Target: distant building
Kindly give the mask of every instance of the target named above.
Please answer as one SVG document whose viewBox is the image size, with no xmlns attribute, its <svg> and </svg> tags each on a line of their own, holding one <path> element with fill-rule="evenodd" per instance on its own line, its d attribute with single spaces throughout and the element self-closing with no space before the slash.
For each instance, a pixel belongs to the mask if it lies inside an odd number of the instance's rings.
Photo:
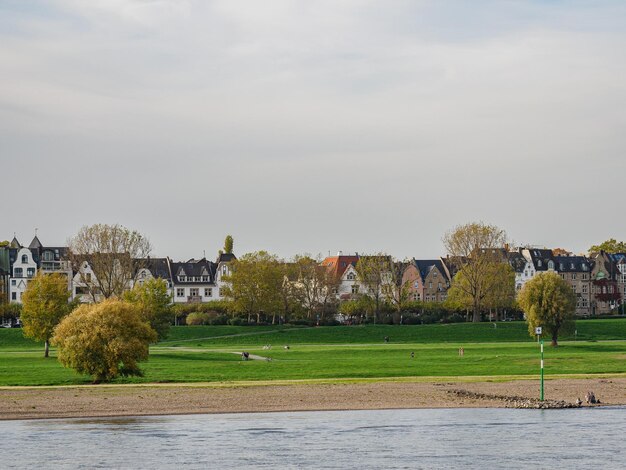
<svg viewBox="0 0 626 470">
<path fill-rule="evenodd" d="M 443 262 L 441 259 L 422 260 L 412 259 L 404 270 L 402 278 L 402 284 L 408 286 L 409 294 L 412 300 L 428 302 L 444 302 L 447 298 L 447 292 L 450 286 L 450 280 Z"/>
</svg>

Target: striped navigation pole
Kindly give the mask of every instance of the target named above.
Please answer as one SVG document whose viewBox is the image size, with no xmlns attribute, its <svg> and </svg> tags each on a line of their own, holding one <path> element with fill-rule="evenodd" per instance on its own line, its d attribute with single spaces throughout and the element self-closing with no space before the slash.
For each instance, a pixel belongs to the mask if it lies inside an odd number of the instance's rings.
<svg viewBox="0 0 626 470">
<path fill-rule="evenodd" d="M 541 340 L 542 331 L 542 327 L 535 327 L 535 333 L 540 341 L 541 360 L 540 363 L 540 378 L 541 376 L 540 385 L 540 401 L 544 401 L 544 343 L 542 338 Z"/>
</svg>

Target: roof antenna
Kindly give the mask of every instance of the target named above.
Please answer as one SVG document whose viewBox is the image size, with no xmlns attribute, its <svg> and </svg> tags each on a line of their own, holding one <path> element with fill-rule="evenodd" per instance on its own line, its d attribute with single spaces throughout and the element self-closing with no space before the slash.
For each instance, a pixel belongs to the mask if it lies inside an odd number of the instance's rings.
<svg viewBox="0 0 626 470">
<path fill-rule="evenodd" d="M 39 235 L 38 234 L 37 231 L 38 233 L 38 228 L 35 228 L 35 236 Z"/>
<path fill-rule="evenodd" d="M 203 258 L 206 258 L 206 253 L 204 249 L 203 252 Z"/>
</svg>

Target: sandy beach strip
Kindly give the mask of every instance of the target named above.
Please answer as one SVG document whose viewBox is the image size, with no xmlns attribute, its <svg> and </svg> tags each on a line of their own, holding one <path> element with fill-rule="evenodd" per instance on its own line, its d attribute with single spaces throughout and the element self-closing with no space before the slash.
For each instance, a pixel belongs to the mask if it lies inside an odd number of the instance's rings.
<svg viewBox="0 0 626 470">
<path fill-rule="evenodd" d="M 507 382 L 487 381 L 468 382 L 464 381 L 400 382 L 335 383 L 275 385 L 270 384 L 241 386 L 228 384 L 176 384 L 45 387 L 5 387 L 0 390 L 0 419 L 25 419 L 183 414 L 333 410 L 478 407 L 507 407 L 507 402 L 490 396 L 512 396 L 538 399 L 540 383 L 536 380 L 516 380 Z M 592 390 L 604 405 L 626 405 L 626 377 L 617 378 L 563 379 L 548 380 L 545 384 L 546 399 L 573 402 L 578 398 L 584 399 L 585 392 Z M 460 390 L 471 392 L 460 397 L 456 392 Z"/>
</svg>

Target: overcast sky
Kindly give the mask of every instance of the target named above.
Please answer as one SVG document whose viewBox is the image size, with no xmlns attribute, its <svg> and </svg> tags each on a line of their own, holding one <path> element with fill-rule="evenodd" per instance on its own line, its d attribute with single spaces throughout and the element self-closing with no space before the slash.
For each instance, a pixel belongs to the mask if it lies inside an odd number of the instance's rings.
<svg viewBox="0 0 626 470">
<path fill-rule="evenodd" d="M 578 252 L 609 237 L 626 239 L 626 157 L 626 4 L 622 1 L 331 1 L 55 0 L 51 1 L 1 0 L 0 5 L 0 179 L 4 204 L 0 224 L 0 240 L 16 234 L 22 243 L 28 243 L 37 227 L 43 244 L 61 245 L 84 224 L 120 223 L 149 235 L 156 255 L 182 259 L 215 256 L 226 234 L 234 235 L 236 253 L 265 249 L 285 257 L 304 252 L 315 254 L 385 251 L 400 258 L 442 256 L 442 234 L 455 225 L 480 220 L 503 227 L 514 242 L 566 248 Z"/>
</svg>

